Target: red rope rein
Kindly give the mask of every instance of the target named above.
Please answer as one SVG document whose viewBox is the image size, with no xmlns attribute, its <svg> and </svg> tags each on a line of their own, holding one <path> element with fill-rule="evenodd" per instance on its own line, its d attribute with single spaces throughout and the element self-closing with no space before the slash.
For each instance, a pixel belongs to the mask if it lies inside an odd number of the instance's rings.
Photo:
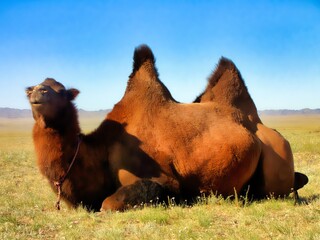
<svg viewBox="0 0 320 240">
<path fill-rule="evenodd" d="M 62 186 L 73 165 L 78 154 L 81 142 L 81 138 L 79 135 L 78 140 L 78 142 L 76 151 L 74 156 L 71 162 L 71 163 L 68 168 L 67 172 L 63 175 L 59 181 L 53 181 L 53 183 L 57 188 L 57 200 L 55 206 L 57 210 L 60 210 L 60 205 L 62 189 Z"/>
</svg>

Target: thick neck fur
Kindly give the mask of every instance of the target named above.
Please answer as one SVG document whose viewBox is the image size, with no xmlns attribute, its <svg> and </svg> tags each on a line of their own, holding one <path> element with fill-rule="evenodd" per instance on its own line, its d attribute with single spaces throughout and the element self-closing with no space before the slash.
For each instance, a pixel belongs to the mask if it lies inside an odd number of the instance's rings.
<svg viewBox="0 0 320 240">
<path fill-rule="evenodd" d="M 41 117 L 36 120 L 33 130 L 33 138 L 39 166 L 41 173 L 48 177 L 52 181 L 57 181 L 65 174 L 70 163 L 75 153 L 78 141 L 78 134 L 80 133 L 80 129 L 77 117 L 77 113 L 75 108 L 71 102 L 67 108 L 60 112 L 59 116 L 55 119 L 46 119 Z"/>
<path fill-rule="evenodd" d="M 39 119 L 36 122 L 33 129 L 33 136 L 35 148 L 37 156 L 37 161 L 40 171 L 48 180 L 55 191 L 57 190 L 53 183 L 61 180 L 66 177 L 61 189 L 61 195 L 64 200 L 73 206 L 80 204 L 94 210 L 99 210 L 102 202 L 105 197 L 110 195 L 115 191 L 116 183 L 116 175 L 109 169 L 109 153 L 110 147 L 123 132 L 123 126 L 119 123 L 108 120 L 104 120 L 98 128 L 90 134 L 86 135 L 81 134 L 81 143 L 79 140 L 80 129 L 75 108 L 72 106 L 65 115 L 69 118 L 59 117 L 54 125 L 43 124 L 43 120 Z M 76 153 L 77 146 L 80 142 L 79 149 L 69 174 L 67 173 L 71 163 Z"/>
</svg>

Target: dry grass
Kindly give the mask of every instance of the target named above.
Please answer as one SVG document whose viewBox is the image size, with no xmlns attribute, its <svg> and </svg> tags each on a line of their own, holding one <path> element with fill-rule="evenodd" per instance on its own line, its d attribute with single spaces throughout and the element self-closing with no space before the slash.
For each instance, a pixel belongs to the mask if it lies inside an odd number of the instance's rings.
<svg viewBox="0 0 320 240">
<path fill-rule="evenodd" d="M 282 200 L 271 199 L 262 201 L 243 204 L 236 201 L 226 200 L 213 196 L 206 201 L 200 198 L 199 203 L 192 207 L 182 206 L 171 206 L 167 209 L 161 205 L 134 210 L 123 213 L 91 213 L 81 208 L 77 209 L 68 209 L 63 203 L 61 212 L 55 211 L 54 204 L 56 197 L 48 186 L 46 180 L 40 175 L 36 166 L 31 137 L 32 120 L 0 120 L 0 239 L 155 239 L 299 239 L 320 239 L 320 175 L 320 152 L 319 148 L 320 136 L 320 116 L 309 116 L 305 117 L 297 116 L 277 117 L 273 116 L 262 118 L 267 125 L 275 128 L 288 138 L 291 143 L 294 152 L 296 169 L 307 174 L 310 181 L 308 185 L 299 192 L 304 201 L 308 203 L 294 206 L 292 197 Z M 81 122 L 86 132 L 96 127 L 100 119 L 88 119 Z"/>
</svg>

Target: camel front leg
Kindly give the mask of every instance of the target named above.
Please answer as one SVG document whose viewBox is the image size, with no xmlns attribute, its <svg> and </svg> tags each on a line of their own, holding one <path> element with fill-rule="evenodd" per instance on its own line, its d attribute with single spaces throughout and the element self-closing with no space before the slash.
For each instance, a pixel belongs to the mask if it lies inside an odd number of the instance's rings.
<svg viewBox="0 0 320 240">
<path fill-rule="evenodd" d="M 106 198 L 103 202 L 101 207 L 101 211 L 111 210 L 112 211 L 123 211 L 129 208 L 143 204 L 153 202 L 159 201 L 163 201 L 167 196 L 167 192 L 163 186 L 156 182 L 148 179 L 141 179 L 132 184 L 120 187 L 114 194 Z"/>
</svg>

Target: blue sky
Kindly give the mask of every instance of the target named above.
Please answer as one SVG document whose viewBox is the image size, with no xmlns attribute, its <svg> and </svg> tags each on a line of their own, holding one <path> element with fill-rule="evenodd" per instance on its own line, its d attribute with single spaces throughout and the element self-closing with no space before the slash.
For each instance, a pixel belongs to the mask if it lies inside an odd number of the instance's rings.
<svg viewBox="0 0 320 240">
<path fill-rule="evenodd" d="M 143 43 L 148 44 L 153 50 L 162 82 L 167 86 L 177 101 L 190 102 L 205 88 L 207 78 L 214 69 L 221 56 L 229 57 L 237 65 L 259 110 L 270 109 L 285 109 L 320 108 L 320 1 L 273 1 L 251 1 L 247 0 L 213 1 L 196 0 L 192 1 L 138 1 L 97 1 L 67 0 L 63 1 L 29 0 L 19 1 L 5 0 L 0 2 L 0 86 L 2 90 L 0 97 L 0 107 L 8 107 L 24 109 L 30 108 L 24 93 L 25 87 L 40 83 L 47 77 L 52 77 L 69 87 L 78 88 L 81 92 L 76 101 L 77 107 L 88 110 L 111 109 L 123 96 L 132 66 L 132 57 L 134 48 Z"/>
</svg>

